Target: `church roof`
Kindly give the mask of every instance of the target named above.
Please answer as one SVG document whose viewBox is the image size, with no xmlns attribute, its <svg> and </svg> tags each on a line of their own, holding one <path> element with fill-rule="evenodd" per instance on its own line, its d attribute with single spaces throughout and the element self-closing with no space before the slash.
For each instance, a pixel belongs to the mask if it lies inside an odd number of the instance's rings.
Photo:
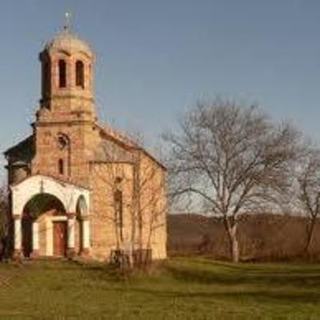
<svg viewBox="0 0 320 320">
<path fill-rule="evenodd" d="M 54 49 L 59 50 L 63 50 L 68 52 L 73 51 L 78 51 L 86 53 L 91 55 L 94 53 L 93 52 L 89 44 L 85 41 L 81 39 L 67 28 L 64 28 L 62 31 L 57 34 L 54 38 L 47 42 L 45 46 L 45 50 L 49 50 Z"/>
<path fill-rule="evenodd" d="M 101 131 L 104 137 L 104 138 L 98 147 L 95 153 L 95 161 L 122 162 L 126 162 L 133 163 L 135 160 L 134 154 L 131 152 L 135 150 L 141 152 L 158 164 L 162 169 L 166 170 L 166 167 L 148 151 L 132 139 L 127 135 L 107 125 L 102 126 L 97 124 L 97 126 Z"/>
<path fill-rule="evenodd" d="M 107 139 L 102 139 L 101 141 L 95 150 L 95 154 L 94 159 L 95 162 L 117 162 L 134 163 L 134 154 L 131 152 L 120 146 L 115 142 L 111 140 Z"/>
<path fill-rule="evenodd" d="M 21 161 L 29 161 L 33 158 L 35 150 L 33 149 L 35 148 L 34 143 L 34 135 L 30 135 L 25 139 L 21 141 L 15 145 L 4 151 L 4 155 L 7 156 L 12 156 L 15 160 L 15 158 L 20 160 Z"/>
</svg>

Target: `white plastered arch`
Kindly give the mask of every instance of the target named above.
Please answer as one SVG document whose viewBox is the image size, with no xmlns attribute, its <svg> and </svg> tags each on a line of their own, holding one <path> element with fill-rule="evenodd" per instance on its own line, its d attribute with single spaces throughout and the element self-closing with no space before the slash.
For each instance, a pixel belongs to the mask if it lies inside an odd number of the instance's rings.
<svg viewBox="0 0 320 320">
<path fill-rule="evenodd" d="M 22 215 L 25 206 L 30 199 L 34 196 L 43 193 L 50 194 L 56 197 L 61 201 L 65 208 L 66 212 L 71 213 L 76 213 L 78 200 L 81 196 L 85 199 L 88 211 L 89 211 L 90 199 L 90 191 L 86 189 L 69 183 L 61 182 L 53 178 L 41 175 L 36 175 L 28 178 L 24 180 L 18 184 L 11 187 L 12 201 L 12 215 Z"/>
</svg>

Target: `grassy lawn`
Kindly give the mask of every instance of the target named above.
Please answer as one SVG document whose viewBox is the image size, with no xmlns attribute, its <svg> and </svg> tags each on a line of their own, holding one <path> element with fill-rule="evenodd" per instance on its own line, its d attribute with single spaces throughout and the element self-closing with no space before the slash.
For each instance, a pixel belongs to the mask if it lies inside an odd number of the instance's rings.
<svg viewBox="0 0 320 320">
<path fill-rule="evenodd" d="M 172 319 L 283 319 L 320 319 L 320 265 L 276 264 L 244 264 L 236 265 L 211 261 L 199 258 L 175 258 L 166 262 L 151 275 L 136 275 L 128 280 L 119 279 L 111 270 L 102 265 L 94 264 L 86 265 L 65 261 L 42 261 L 26 263 L 22 265 L 8 264 L 0 264 L 0 319 Z"/>
</svg>

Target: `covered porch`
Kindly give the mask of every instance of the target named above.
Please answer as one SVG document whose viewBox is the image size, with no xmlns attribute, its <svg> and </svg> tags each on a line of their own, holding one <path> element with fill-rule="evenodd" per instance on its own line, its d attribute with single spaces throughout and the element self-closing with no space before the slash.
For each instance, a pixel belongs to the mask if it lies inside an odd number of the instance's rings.
<svg viewBox="0 0 320 320">
<path fill-rule="evenodd" d="M 90 206 L 90 192 L 88 189 L 69 183 L 62 182 L 51 177 L 41 175 L 37 175 L 28 178 L 18 184 L 11 187 L 11 192 L 13 227 L 13 235 L 14 257 L 18 258 L 23 257 L 37 257 L 41 256 L 52 257 L 72 257 L 76 255 L 86 255 L 90 254 L 90 222 L 89 218 Z"/>
</svg>

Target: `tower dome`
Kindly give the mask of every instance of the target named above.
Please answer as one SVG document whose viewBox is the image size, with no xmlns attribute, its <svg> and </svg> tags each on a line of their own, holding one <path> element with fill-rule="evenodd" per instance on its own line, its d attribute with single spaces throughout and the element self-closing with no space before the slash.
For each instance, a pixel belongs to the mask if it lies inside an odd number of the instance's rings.
<svg viewBox="0 0 320 320">
<path fill-rule="evenodd" d="M 92 56 L 93 52 L 88 43 L 81 39 L 67 28 L 65 27 L 61 32 L 57 34 L 54 38 L 47 42 L 45 46 L 45 50 L 49 51 L 54 50 L 60 51 L 64 51 L 70 54 L 74 52 L 81 52 L 90 56 Z"/>
</svg>

